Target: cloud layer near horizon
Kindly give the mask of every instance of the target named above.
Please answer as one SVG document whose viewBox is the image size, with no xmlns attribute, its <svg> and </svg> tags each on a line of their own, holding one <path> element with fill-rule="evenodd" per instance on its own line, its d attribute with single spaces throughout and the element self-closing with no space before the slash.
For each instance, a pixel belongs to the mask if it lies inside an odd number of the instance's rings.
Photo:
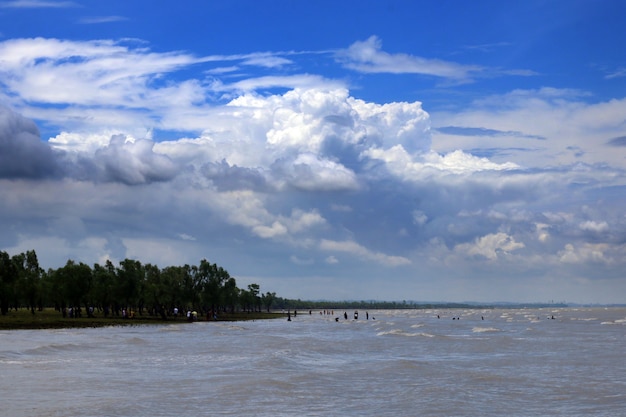
<svg viewBox="0 0 626 417">
<path fill-rule="evenodd" d="M 195 65 L 255 65 L 267 68 L 292 62 L 286 54 L 197 57 L 182 52 L 154 53 L 145 48 L 109 41 L 75 42 L 46 39 L 18 39 L 0 43 L 1 84 L 0 129 L 0 224 L 3 230 L 0 246 L 11 253 L 35 248 L 44 266 L 59 267 L 69 258 L 90 263 L 133 257 L 160 265 L 192 263 L 206 256 L 236 274 L 259 282 L 285 296 L 306 297 L 312 289 L 302 279 L 349 281 L 348 285 L 317 289 L 314 298 L 393 298 L 406 293 L 433 300 L 443 288 L 455 299 L 546 300 L 555 298 L 555 287 L 569 300 L 582 301 L 589 288 L 609 288 L 599 282 L 618 284 L 626 263 L 626 230 L 623 156 L 616 155 L 624 100 L 584 105 L 576 92 L 552 89 L 518 92 L 486 99 L 459 111 L 429 115 L 419 102 L 376 103 L 356 98 L 346 83 L 308 74 L 217 79 L 209 67 L 204 77 L 173 80 L 167 75 Z M 359 72 L 383 71 L 395 61 L 404 62 L 411 73 L 421 61 L 409 56 L 386 54 L 375 37 L 333 55 L 343 64 Z M 34 120 L 62 128 L 62 132 L 42 141 Z M 374 292 L 351 290 L 350 286 L 363 288 L 390 275 L 397 278 Z M 476 69 L 460 67 L 454 74 L 434 74 L 454 79 L 466 77 Z M 594 296 L 613 301 L 611 290 L 601 289 Z M 524 122 L 529 114 L 546 119 L 531 126 Z M 584 141 L 591 136 L 603 146 L 591 146 Z"/>
</svg>

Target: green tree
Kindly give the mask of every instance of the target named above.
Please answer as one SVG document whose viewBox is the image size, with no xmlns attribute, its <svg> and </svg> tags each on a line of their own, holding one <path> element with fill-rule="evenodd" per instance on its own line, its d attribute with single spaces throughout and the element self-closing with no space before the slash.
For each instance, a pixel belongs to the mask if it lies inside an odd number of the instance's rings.
<svg viewBox="0 0 626 417">
<path fill-rule="evenodd" d="M 165 268 L 161 272 L 161 281 L 164 288 L 169 294 L 168 301 L 163 300 L 163 302 L 168 302 L 167 306 L 170 312 L 175 308 L 179 308 L 186 304 L 185 293 L 185 283 L 189 268 L 180 266 L 170 266 Z"/>
<path fill-rule="evenodd" d="M 272 305 L 276 299 L 276 293 L 274 292 L 266 292 L 262 297 L 262 301 L 264 305 L 265 305 L 268 313 L 270 312 L 270 309 Z"/>
<path fill-rule="evenodd" d="M 68 260 L 65 266 L 54 271 L 54 291 L 61 295 L 61 308 L 66 307 L 65 303 L 68 302 L 69 306 L 75 309 L 77 315 L 74 317 L 80 317 L 80 305 L 83 304 L 89 313 L 89 299 L 93 276 L 92 271 L 90 266 L 83 263 L 76 264 L 73 260 Z"/>
<path fill-rule="evenodd" d="M 257 284 L 253 283 L 248 285 L 248 289 L 250 296 L 250 301 L 252 305 L 254 311 L 261 311 L 261 297 L 259 296 L 260 292 L 260 286 Z"/>
<path fill-rule="evenodd" d="M 20 300 L 29 306 L 31 313 L 35 314 L 35 308 L 40 291 L 40 281 L 43 272 L 39 266 L 37 256 L 34 250 L 29 251 L 13 256 L 12 260 L 14 264 L 17 277 L 16 288 L 17 293 Z"/>
<path fill-rule="evenodd" d="M 218 311 L 224 308 L 225 304 L 225 284 L 230 278 L 229 273 L 224 269 L 216 264 L 212 264 L 203 258 L 197 270 L 199 275 L 198 286 L 202 292 L 202 301 L 205 306 L 210 306 L 211 311 Z"/>
<path fill-rule="evenodd" d="M 136 308 L 139 306 L 141 310 L 143 298 L 144 280 L 144 269 L 140 261 L 128 259 L 120 262 L 120 266 L 117 270 L 118 285 L 117 286 L 117 293 L 118 297 L 122 298 L 126 308 Z"/>
<path fill-rule="evenodd" d="M 277 302 L 285 304 L 294 300 L 277 299 L 275 293 L 260 294 L 259 284 L 250 284 L 246 290 L 239 289 L 235 279 L 223 268 L 204 259 L 198 265 L 171 266 L 161 269 L 151 264 L 144 265 L 136 260 L 126 259 L 120 262 L 118 268 L 108 259 L 104 265 L 96 264 L 92 267 L 70 260 L 62 267 L 45 271 L 40 268 L 35 250 L 31 250 L 11 257 L 7 252 L 0 251 L 0 310 L 5 316 L 11 308 L 27 304 L 33 313 L 36 308 L 53 305 L 55 309 L 65 312 L 67 307 L 73 307 L 79 315 L 83 305 L 90 316 L 92 307 L 105 311 L 105 317 L 111 308 L 117 316 L 123 307 L 136 310 L 141 314 L 146 307 L 150 314 L 159 314 L 164 320 L 175 307 L 182 309 L 189 308 L 200 311 L 220 313 L 229 310 L 233 312 L 239 307 L 248 311 L 261 311 L 263 304 L 268 309 Z"/>
<path fill-rule="evenodd" d="M 146 299 L 152 303 L 152 307 L 151 311 L 153 311 L 160 315 L 163 320 L 167 320 L 166 307 L 167 305 L 171 304 L 171 292 L 164 279 L 166 277 L 156 265 L 147 264 L 144 268 L 145 269 L 146 285 Z"/>
<path fill-rule="evenodd" d="M 237 304 L 239 300 L 239 295 L 240 291 L 237 286 L 235 278 L 231 277 L 224 283 L 223 295 L 224 293 L 224 307 L 228 307 L 231 313 L 233 313 Z"/>
<path fill-rule="evenodd" d="M 109 315 L 110 309 L 114 301 L 115 286 L 117 277 L 115 267 L 111 261 L 107 260 L 104 266 L 102 266 L 96 263 L 93 269 L 93 277 L 92 298 L 98 308 L 103 310 L 106 318 Z"/>
<path fill-rule="evenodd" d="M 17 279 L 17 272 L 14 263 L 8 253 L 0 250 L 0 311 L 2 315 L 6 315 L 9 310 L 10 302 L 15 300 L 15 283 Z"/>
</svg>

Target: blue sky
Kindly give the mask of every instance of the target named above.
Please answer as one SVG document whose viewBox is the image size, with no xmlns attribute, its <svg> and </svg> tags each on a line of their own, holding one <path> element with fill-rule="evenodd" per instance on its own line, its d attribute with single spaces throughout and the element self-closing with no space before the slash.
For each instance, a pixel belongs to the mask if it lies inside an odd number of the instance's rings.
<svg viewBox="0 0 626 417">
<path fill-rule="evenodd" d="M 0 2 L 0 240 L 0 249 L 13 254 L 35 248 L 43 267 L 60 267 L 69 259 L 91 264 L 133 258 L 160 266 L 194 264 L 205 258 L 228 269 L 242 287 L 253 282 L 284 297 L 308 299 L 355 299 L 449 301 L 559 301 L 593 303 L 623 303 L 626 299 L 626 60 L 624 56 L 626 3 L 619 1 L 378 1 L 183 1 L 57 1 L 19 0 Z"/>
</svg>

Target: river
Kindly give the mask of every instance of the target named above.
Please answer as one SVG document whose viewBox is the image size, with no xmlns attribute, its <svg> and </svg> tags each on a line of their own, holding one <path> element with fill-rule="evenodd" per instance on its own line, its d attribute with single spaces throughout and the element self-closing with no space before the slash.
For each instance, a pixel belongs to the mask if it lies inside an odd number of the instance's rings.
<svg viewBox="0 0 626 417">
<path fill-rule="evenodd" d="M 302 311 L 290 321 L 283 319 L 237 322 L 211 322 L 83 329 L 0 331 L 0 415 L 9 417 L 30 416 L 204 416 L 227 415 L 284 416 L 508 416 L 613 417 L 626 414 L 626 308 L 557 308 L 553 309 L 385 310 L 360 312 L 356 321 L 353 311 L 335 311 L 330 314 Z"/>
</svg>

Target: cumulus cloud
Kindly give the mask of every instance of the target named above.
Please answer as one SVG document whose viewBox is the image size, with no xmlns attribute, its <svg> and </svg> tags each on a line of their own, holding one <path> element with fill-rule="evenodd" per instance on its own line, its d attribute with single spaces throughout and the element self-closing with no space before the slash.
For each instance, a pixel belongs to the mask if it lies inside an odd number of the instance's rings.
<svg viewBox="0 0 626 417">
<path fill-rule="evenodd" d="M 378 103 L 354 97 L 344 82 L 313 74 L 287 73 L 293 55 L 269 53 L 197 57 L 184 52 L 155 53 L 141 43 L 108 41 L 76 42 L 45 39 L 0 41 L 0 81 L 5 100 L 18 111 L 0 108 L 0 189 L 6 198 L 0 200 L 0 243 L 6 248 L 47 248 L 41 259 L 57 259 L 78 254 L 81 261 L 135 256 L 147 262 L 190 263 L 210 254 L 238 274 L 285 275 L 285 264 L 301 273 L 347 276 L 386 276 L 391 269 L 402 272 L 407 286 L 420 275 L 444 280 L 461 269 L 471 275 L 480 264 L 506 276 L 568 268 L 579 270 L 585 265 L 624 266 L 624 183 L 623 156 L 615 150 L 623 145 L 624 100 L 586 105 L 583 91 L 553 89 L 521 90 L 476 101 L 457 111 L 428 114 L 419 101 Z M 344 65 L 365 72 L 407 72 L 460 81 L 473 78 L 481 69 L 383 51 L 378 38 L 369 38 L 336 55 Z M 41 140 L 35 123 L 17 112 L 50 125 L 63 125 L 47 143 Z M 243 76 L 243 67 L 280 68 L 282 74 Z M 173 73 L 189 75 L 193 64 L 203 68 L 200 78 L 169 77 Z M 211 78 L 228 72 L 237 77 Z"/>
<path fill-rule="evenodd" d="M 591 221 L 586 221 L 581 223 L 579 227 L 584 231 L 589 231 L 599 233 L 607 231 L 609 228 L 608 222 L 604 221 L 598 222 L 589 220 Z"/>
<path fill-rule="evenodd" d="M 583 243 L 579 245 L 568 243 L 558 254 L 560 262 L 571 264 L 582 264 L 588 262 L 606 264 L 612 262 L 612 259 L 605 254 L 609 248 L 607 244 L 599 244 Z"/>
<path fill-rule="evenodd" d="M 397 145 L 389 149 L 381 149 L 373 148 L 363 153 L 373 159 L 384 161 L 390 171 L 399 177 L 407 180 L 420 181 L 441 174 L 445 175 L 450 174 L 461 175 L 475 173 L 483 171 L 505 171 L 518 169 L 519 165 L 509 162 L 500 164 L 493 162 L 486 158 L 480 158 L 459 150 L 443 155 L 431 152 L 413 157 L 407 153 L 405 149 Z"/>
<path fill-rule="evenodd" d="M 231 165 L 223 159 L 221 162 L 208 162 L 202 166 L 201 171 L 220 191 L 235 190 L 239 189 L 246 190 L 253 190 L 262 191 L 268 189 L 269 185 L 265 174 L 262 170 L 258 169 L 243 167 L 239 167 L 236 165 Z"/>
<path fill-rule="evenodd" d="M 100 168 L 104 181 L 118 181 L 126 184 L 133 185 L 156 181 L 166 181 L 176 176 L 176 166 L 167 156 L 158 154 L 153 151 L 153 142 L 146 140 L 127 141 L 125 135 L 114 135 L 107 146 L 95 152 L 95 164 Z"/>
<path fill-rule="evenodd" d="M 307 191 L 320 190 L 331 191 L 359 189 L 360 185 L 357 177 L 367 164 L 369 150 L 400 146 L 410 154 L 427 152 L 430 143 L 428 114 L 422 110 L 420 103 L 391 103 L 380 105 L 353 98 L 346 89 L 301 89 L 297 88 L 280 95 L 261 96 L 256 94 L 245 94 L 229 102 L 220 111 L 204 116 L 207 129 L 202 138 L 157 144 L 154 148 L 176 160 L 180 159 L 196 166 L 204 165 L 203 172 L 221 187 L 264 186 L 282 187 L 287 186 Z M 225 184 L 225 173 L 238 184 Z"/>
<path fill-rule="evenodd" d="M 425 224 L 428 220 L 428 216 L 423 212 L 420 210 L 414 210 L 412 214 L 413 216 L 413 220 L 416 225 L 421 226 Z"/>
<path fill-rule="evenodd" d="M 491 261 L 495 260 L 500 256 L 507 255 L 514 251 L 525 247 L 524 243 L 515 241 L 513 237 L 505 233 L 499 232 L 500 233 L 490 234 L 477 238 L 473 243 L 465 243 L 457 245 L 454 249 L 458 252 L 464 253 L 470 256 L 479 256 Z"/>
<path fill-rule="evenodd" d="M 354 190 L 358 188 L 358 184 L 356 176 L 353 172 L 342 165 L 327 159 L 321 159 L 312 153 L 298 154 L 295 159 L 282 159 L 273 164 L 272 169 L 274 175 L 278 180 L 298 189 L 310 191 L 319 190 L 333 191 L 350 190 Z"/>
</svg>

